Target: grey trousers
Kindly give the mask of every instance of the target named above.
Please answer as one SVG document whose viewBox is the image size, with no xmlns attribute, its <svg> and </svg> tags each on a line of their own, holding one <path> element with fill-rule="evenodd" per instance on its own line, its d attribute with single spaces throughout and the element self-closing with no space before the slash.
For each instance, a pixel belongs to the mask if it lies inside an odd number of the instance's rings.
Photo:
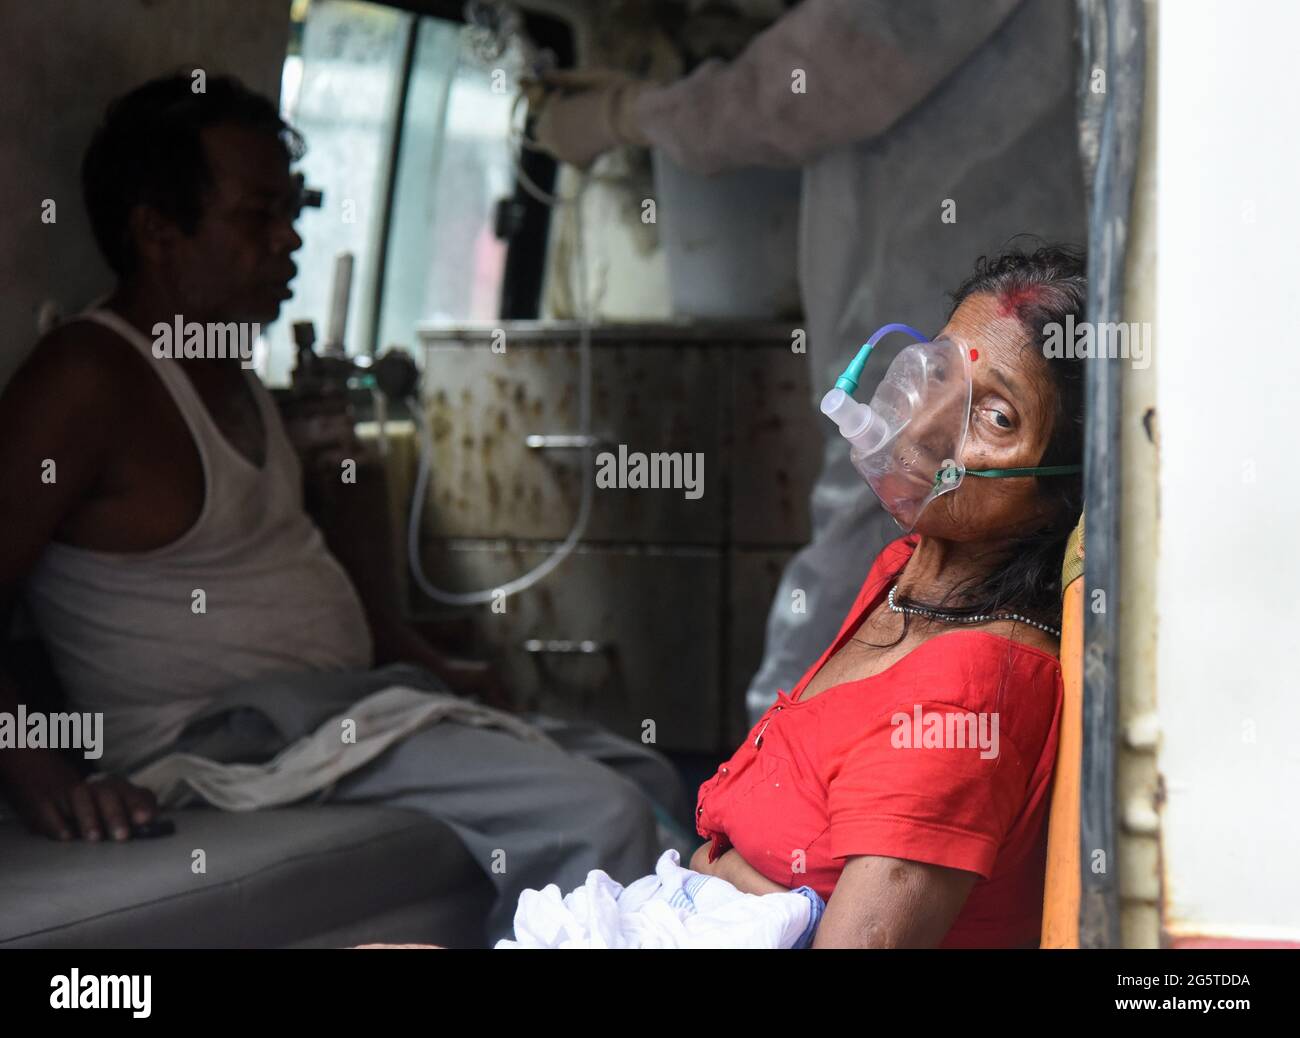
<svg viewBox="0 0 1300 1038">
<path fill-rule="evenodd" d="M 499 892 L 486 928 L 491 940 L 510 936 L 519 892 L 556 882 L 565 892 L 582 883 L 591 869 L 601 869 L 623 884 L 652 872 L 659 853 L 670 845 L 687 855 L 696 842 L 688 795 L 675 769 L 659 752 L 593 724 L 530 714 L 522 718 L 544 732 L 557 746 L 524 741 L 502 731 L 447 720 L 417 731 L 326 790 L 316 799 L 338 803 L 379 803 L 413 809 L 439 819 L 455 831 Z M 231 687 L 164 752 L 183 751 L 225 762 L 263 762 L 359 698 L 395 684 L 443 692 L 442 683 L 417 667 L 398 665 L 368 672 L 280 675 Z"/>
</svg>

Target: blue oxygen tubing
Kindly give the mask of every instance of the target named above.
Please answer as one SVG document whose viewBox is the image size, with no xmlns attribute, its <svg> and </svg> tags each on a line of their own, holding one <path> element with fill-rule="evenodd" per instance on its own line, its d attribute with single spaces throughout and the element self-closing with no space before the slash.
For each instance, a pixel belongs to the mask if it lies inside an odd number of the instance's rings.
<svg viewBox="0 0 1300 1038">
<path fill-rule="evenodd" d="M 899 323 L 891 323 L 883 326 L 873 333 L 836 381 L 835 386 L 852 396 L 857 389 L 872 349 L 885 336 L 894 332 L 900 332 L 910 335 L 916 342 L 927 342 L 930 338 L 909 325 Z"/>
</svg>

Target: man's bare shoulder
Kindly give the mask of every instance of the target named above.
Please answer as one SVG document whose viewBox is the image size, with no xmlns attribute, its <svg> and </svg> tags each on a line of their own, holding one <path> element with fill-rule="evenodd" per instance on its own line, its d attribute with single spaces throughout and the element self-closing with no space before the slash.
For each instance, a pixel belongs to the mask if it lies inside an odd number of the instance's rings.
<svg viewBox="0 0 1300 1038">
<path fill-rule="evenodd" d="M 138 389 L 142 365 L 137 350 L 110 329 L 91 321 L 71 321 L 58 326 L 40 339 L 6 388 L 0 407 L 39 408 L 52 418 L 75 409 L 85 417 L 87 407 L 93 415 L 107 417 L 130 405 L 133 389 Z"/>
<path fill-rule="evenodd" d="M 56 328 L 40 340 L 0 396 L 0 526 L 6 533 L 0 544 L 0 588 L 16 586 L 46 544 L 77 512 L 125 447 L 122 433 L 142 404 L 141 380 L 151 376 L 135 347 L 92 323 L 80 321 Z"/>
</svg>

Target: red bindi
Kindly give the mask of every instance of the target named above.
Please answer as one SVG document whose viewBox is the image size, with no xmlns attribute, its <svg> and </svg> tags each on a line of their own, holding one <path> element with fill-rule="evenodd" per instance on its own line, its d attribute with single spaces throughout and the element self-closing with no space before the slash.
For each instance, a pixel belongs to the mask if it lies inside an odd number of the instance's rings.
<svg viewBox="0 0 1300 1038">
<path fill-rule="evenodd" d="M 978 350 L 974 348 L 971 348 L 969 353 L 971 361 L 977 361 L 979 356 Z"/>
</svg>

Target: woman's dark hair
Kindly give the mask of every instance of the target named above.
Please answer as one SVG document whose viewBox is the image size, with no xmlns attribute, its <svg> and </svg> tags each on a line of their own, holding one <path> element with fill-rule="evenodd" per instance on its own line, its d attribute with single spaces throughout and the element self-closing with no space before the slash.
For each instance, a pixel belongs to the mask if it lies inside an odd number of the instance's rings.
<svg viewBox="0 0 1300 1038">
<path fill-rule="evenodd" d="M 230 76 L 203 77 L 197 72 L 182 72 L 149 81 L 111 103 L 83 158 L 81 173 L 83 197 L 97 244 L 108 263 L 119 276 L 131 273 L 137 262 L 128 231 L 129 214 L 137 204 L 149 205 L 176 223 L 186 234 L 193 232 L 201 216 L 203 195 L 213 182 L 200 137 L 202 129 L 228 124 L 267 132 L 279 140 L 289 160 L 299 159 L 305 150 L 300 134 L 282 120 L 273 103 Z"/>
<path fill-rule="evenodd" d="M 1055 390 L 1055 410 L 1051 434 L 1039 466 L 1082 464 L 1084 440 L 1084 360 L 1073 356 L 1056 357 L 1043 347 L 1050 334 L 1062 335 L 1067 316 L 1079 325 L 1086 319 L 1087 285 L 1085 252 L 1077 246 L 1047 243 L 1031 252 L 1010 249 L 995 257 L 979 257 L 974 272 L 952 294 L 953 305 L 949 317 L 969 297 L 979 294 L 993 295 L 1019 320 L 1042 359 Z M 1058 628 L 1061 615 L 1061 571 L 1066 543 L 1083 509 L 1083 478 L 1081 474 L 1036 478 L 1038 496 L 1047 506 L 1048 519 L 1040 528 L 1013 541 L 1007 559 L 992 573 L 954 588 L 941 603 L 909 603 L 900 597 L 899 604 L 925 605 L 960 615 L 985 615 L 998 612 L 1015 612 Z"/>
</svg>

